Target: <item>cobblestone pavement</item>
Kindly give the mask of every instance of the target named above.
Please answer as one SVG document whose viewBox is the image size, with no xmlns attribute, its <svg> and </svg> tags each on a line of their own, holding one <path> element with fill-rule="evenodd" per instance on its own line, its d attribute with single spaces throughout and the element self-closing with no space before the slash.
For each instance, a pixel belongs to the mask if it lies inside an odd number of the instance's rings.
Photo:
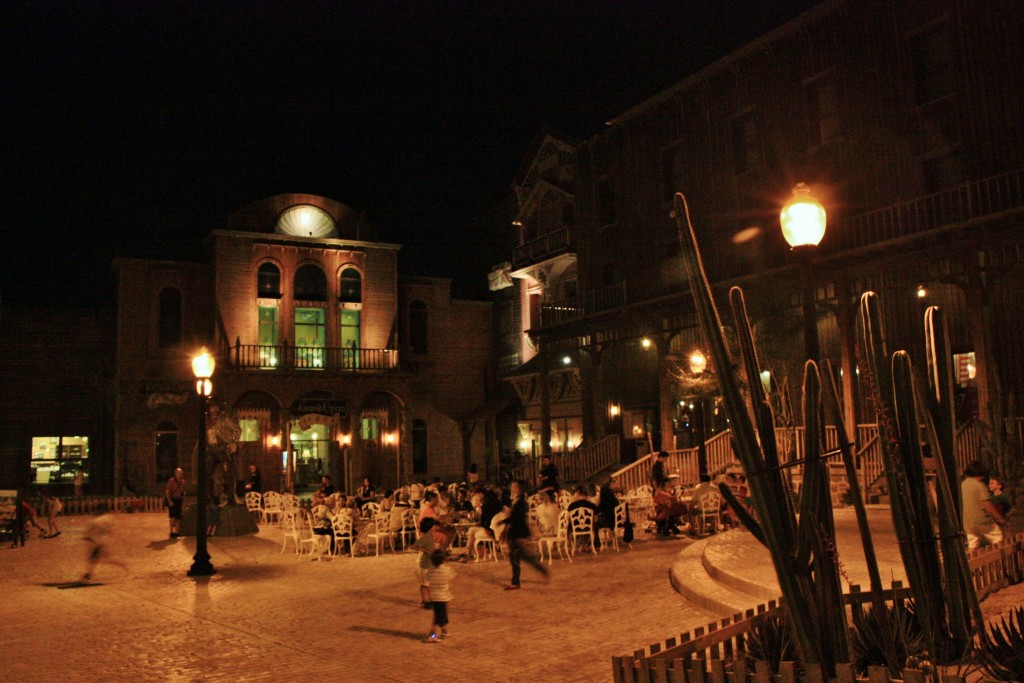
<svg viewBox="0 0 1024 683">
<path fill-rule="evenodd" d="M 573 563 L 555 560 L 550 583 L 524 566 L 523 591 L 503 592 L 509 573 L 507 561 L 457 564 L 449 640 L 432 644 L 423 642 L 431 615 L 420 608 L 412 553 L 314 562 L 281 552 L 282 532 L 271 525 L 248 537 L 210 539 L 210 553 L 218 574 L 200 580 L 185 577 L 194 551 L 193 539 L 168 540 L 163 514 L 116 514 L 106 561 L 97 567 L 90 587 L 60 588 L 57 584 L 76 580 L 83 571 L 87 544 L 81 540 L 87 517 L 62 517 L 60 538 L 29 541 L 25 548 L 1 548 L 0 638 L 4 644 L 0 677 L 5 681 L 85 681 L 112 680 L 231 681 L 291 680 L 312 676 L 344 681 L 532 681 L 609 681 L 610 658 L 713 621 L 716 617 L 690 605 L 674 592 L 668 580 L 669 565 L 689 540 L 640 540 L 630 549 L 593 556 L 578 554 Z"/>
</svg>

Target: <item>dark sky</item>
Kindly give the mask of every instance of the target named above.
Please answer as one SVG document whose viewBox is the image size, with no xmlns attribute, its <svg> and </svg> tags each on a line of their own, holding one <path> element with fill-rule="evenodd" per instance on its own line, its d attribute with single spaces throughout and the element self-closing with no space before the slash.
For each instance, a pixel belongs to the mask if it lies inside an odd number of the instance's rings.
<svg viewBox="0 0 1024 683">
<path fill-rule="evenodd" d="M 404 244 L 403 263 L 407 271 L 455 277 L 461 294 L 481 293 L 488 265 L 503 258 L 492 237 L 472 233 L 472 219 L 501 201 L 541 124 L 584 139 L 599 132 L 606 121 L 817 3 L 813 0 L 679 0 L 675 2 L 504 2 L 500 0 L 324 2 L 5 2 L 0 9 L 0 120 L 3 126 L 0 225 L 6 244 L 0 291 L 3 303 L 92 305 L 112 300 L 111 260 L 117 256 L 200 260 L 202 238 L 244 203 L 279 193 L 306 192 L 327 196 L 364 212 L 380 229 L 379 238 Z"/>
</svg>

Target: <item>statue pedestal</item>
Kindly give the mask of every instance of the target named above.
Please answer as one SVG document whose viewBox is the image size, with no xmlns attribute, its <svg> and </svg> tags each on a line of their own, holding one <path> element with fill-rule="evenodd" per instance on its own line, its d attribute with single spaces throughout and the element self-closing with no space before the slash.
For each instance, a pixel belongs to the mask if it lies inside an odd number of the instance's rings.
<svg viewBox="0 0 1024 683">
<path fill-rule="evenodd" d="M 216 533 L 216 537 L 240 536 L 258 532 L 258 526 L 253 514 L 248 511 L 245 505 L 230 503 L 220 509 L 220 518 Z M 194 503 L 183 512 L 179 533 L 183 536 L 196 536 L 196 508 Z"/>
</svg>

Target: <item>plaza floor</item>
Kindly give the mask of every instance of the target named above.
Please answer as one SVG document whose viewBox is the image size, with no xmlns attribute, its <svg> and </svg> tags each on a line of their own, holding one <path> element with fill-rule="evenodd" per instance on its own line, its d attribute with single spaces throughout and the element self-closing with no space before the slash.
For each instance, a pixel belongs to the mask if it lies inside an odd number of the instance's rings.
<svg viewBox="0 0 1024 683">
<path fill-rule="evenodd" d="M 422 643 L 431 615 L 420 607 L 412 554 L 337 558 L 323 562 L 299 561 L 291 551 L 281 555 L 281 529 L 264 526 L 256 536 L 210 539 L 210 553 L 218 574 L 200 580 L 185 577 L 195 548 L 193 539 L 168 540 L 164 515 L 116 514 L 106 562 L 100 564 L 89 587 L 60 588 L 82 574 L 88 544 L 82 538 L 87 517 L 61 518 L 63 534 L 55 539 L 31 539 L 24 548 L 0 548 L 0 638 L 4 644 L 0 665 L 3 681 L 98 681 L 102 680 L 243 681 L 321 679 L 345 681 L 597 681 L 610 679 L 610 657 L 710 622 L 716 616 L 691 605 L 674 591 L 668 579 L 669 565 L 688 540 L 640 540 L 630 549 L 554 563 L 550 582 L 524 567 L 523 591 L 502 591 L 510 573 L 507 561 L 457 564 L 449 639 L 437 644 Z"/>
</svg>

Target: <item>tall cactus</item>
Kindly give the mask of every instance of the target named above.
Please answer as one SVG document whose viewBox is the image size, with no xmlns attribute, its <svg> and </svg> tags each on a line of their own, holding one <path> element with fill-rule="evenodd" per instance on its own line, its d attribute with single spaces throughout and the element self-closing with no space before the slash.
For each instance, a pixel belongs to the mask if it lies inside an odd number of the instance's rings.
<svg viewBox="0 0 1024 683">
<path fill-rule="evenodd" d="M 722 326 L 703 265 L 684 195 L 675 194 L 675 214 L 688 282 L 713 363 L 720 369 L 719 380 L 726 411 L 732 427 L 734 448 L 747 473 L 754 505 L 760 514 L 760 521 L 741 513 L 742 521 L 769 550 L 794 627 L 803 663 L 809 668 L 820 668 L 826 676 L 835 676 L 835 663 L 850 661 L 848 634 L 844 620 L 837 620 L 834 615 L 844 613 L 837 561 L 833 554 L 834 530 L 827 468 L 819 458 L 823 450 L 823 427 L 820 380 L 816 364 L 809 360 L 805 366 L 803 407 L 805 430 L 805 477 L 798 521 L 787 484 L 781 472 L 772 411 L 760 381 L 748 381 L 751 408 L 748 412 L 725 340 Z M 759 378 L 760 370 L 741 289 L 733 288 L 729 293 L 746 377 Z M 727 487 L 721 487 L 728 500 L 736 503 Z"/>
<path fill-rule="evenodd" d="M 894 525 L 909 583 L 933 658 L 943 662 L 960 657 L 970 644 L 972 621 L 976 630 L 983 629 L 977 599 L 969 574 L 959 518 L 959 502 L 950 482 L 956 480 L 954 421 L 951 402 L 952 382 L 947 353 L 948 345 L 940 311 L 932 306 L 926 314 L 929 392 L 922 391 L 909 356 L 904 350 L 888 355 L 878 297 L 870 291 L 861 296 L 861 349 L 866 367 L 864 373 L 875 409 Z M 921 424 L 936 463 L 937 478 L 939 546 L 936 539 L 924 469 Z"/>
</svg>

